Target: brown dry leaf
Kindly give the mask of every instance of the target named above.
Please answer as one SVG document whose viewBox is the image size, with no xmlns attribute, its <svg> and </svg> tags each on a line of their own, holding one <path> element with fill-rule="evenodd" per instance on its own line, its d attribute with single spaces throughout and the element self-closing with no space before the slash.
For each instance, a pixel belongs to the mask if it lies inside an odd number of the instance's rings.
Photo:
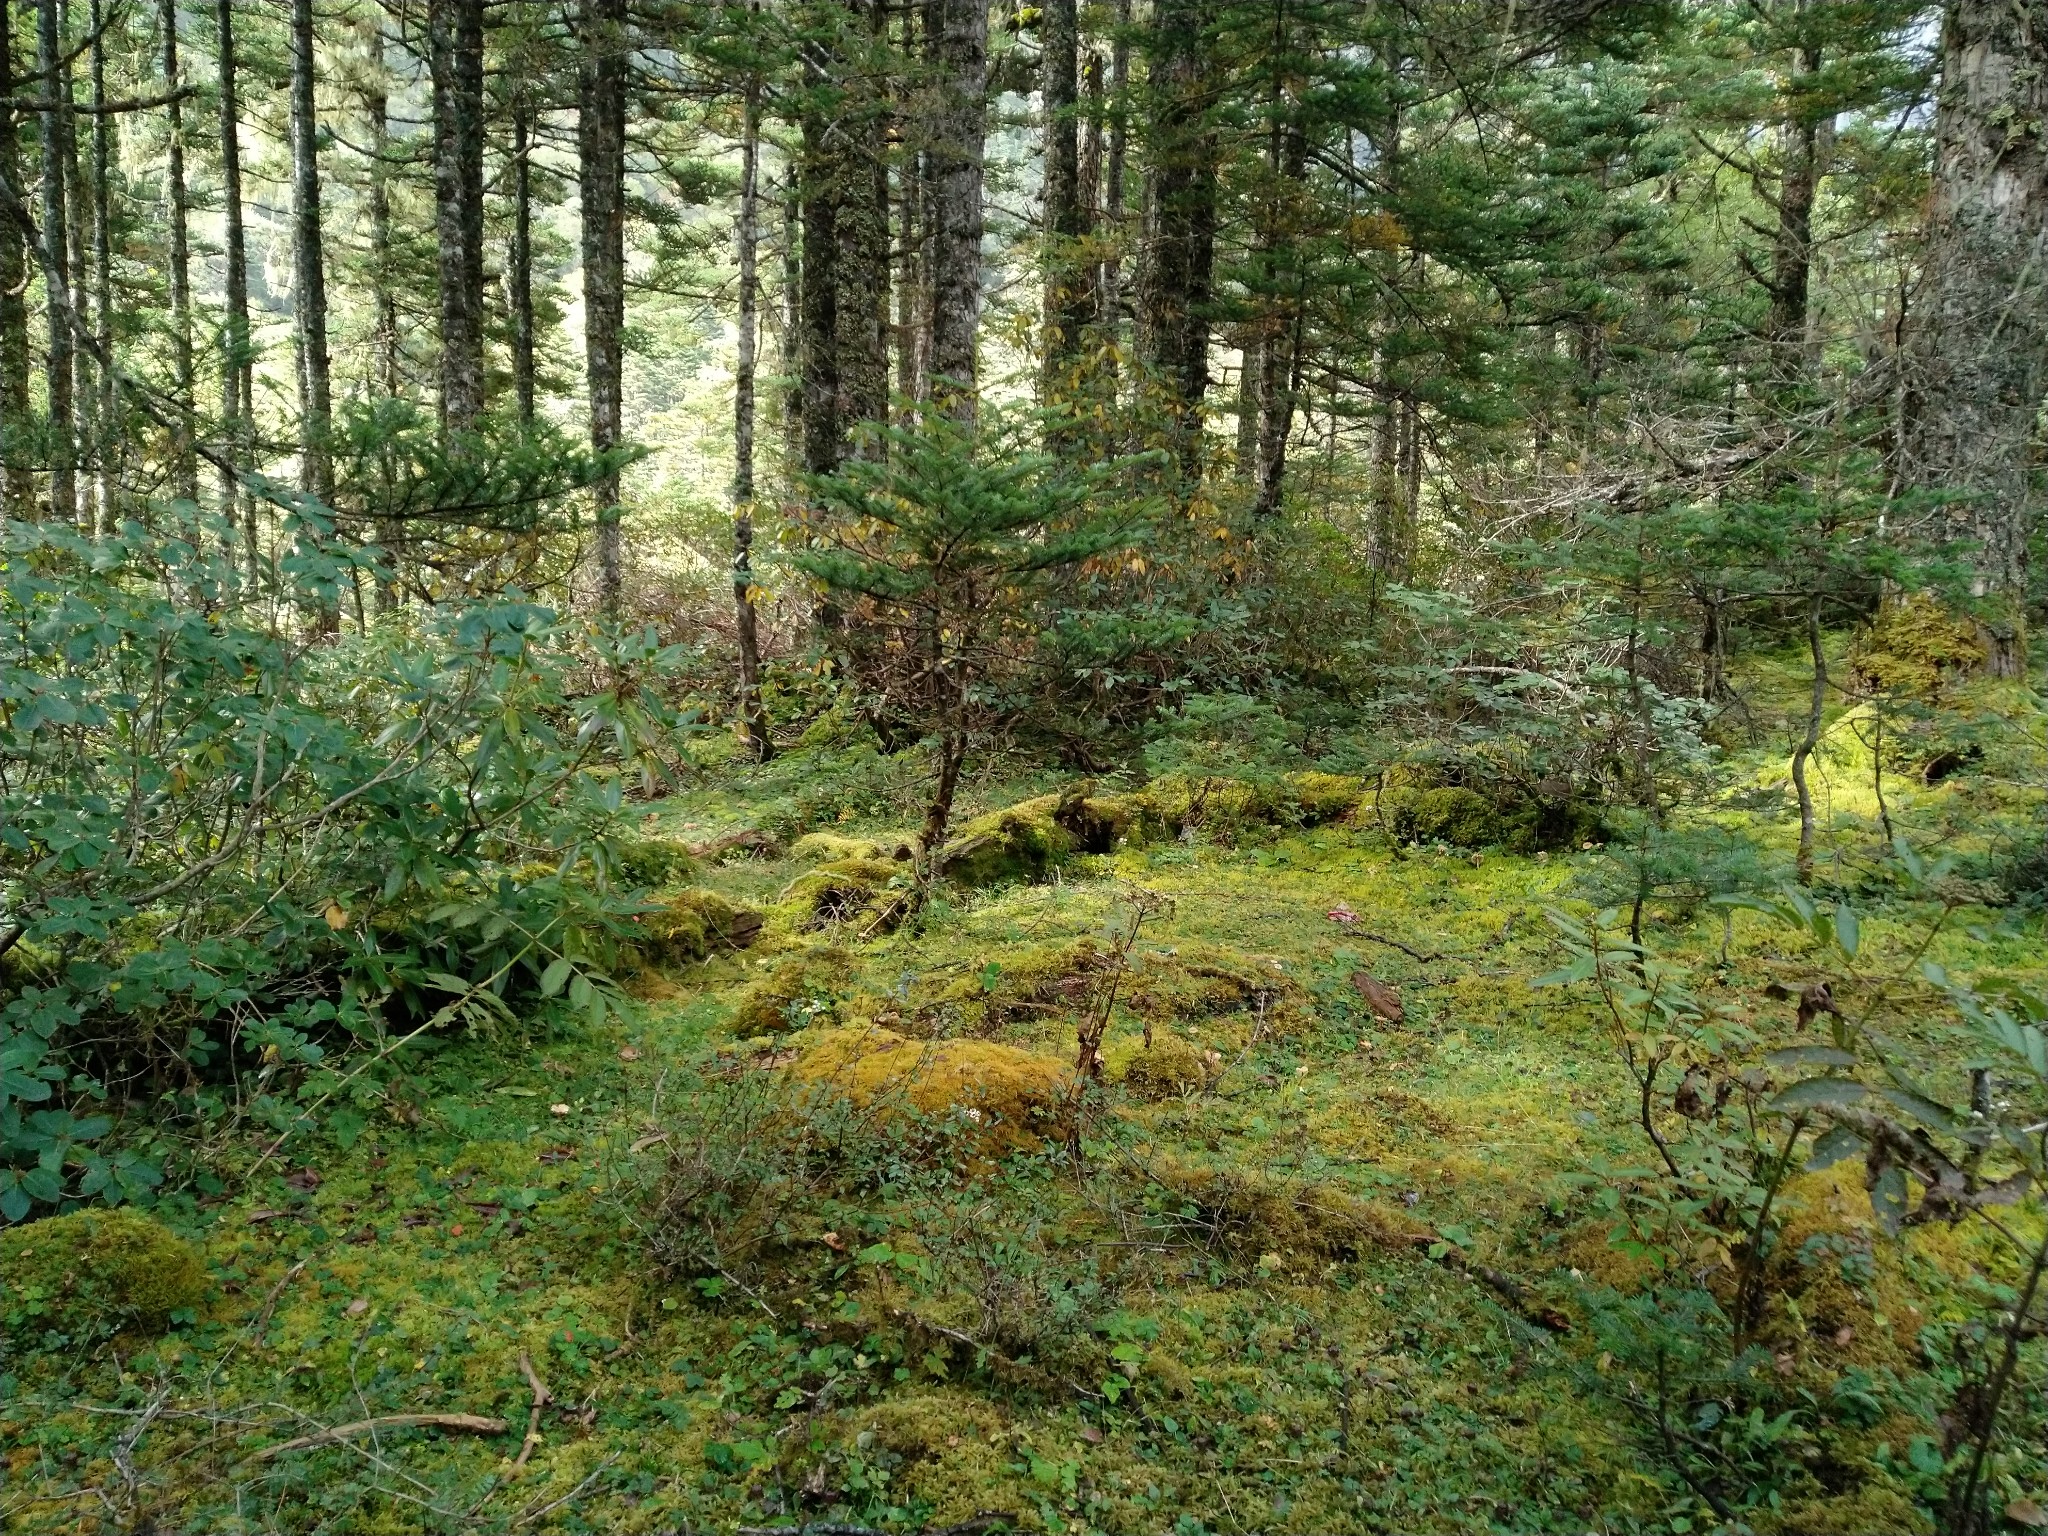
<svg viewBox="0 0 2048 1536">
<path fill-rule="evenodd" d="M 626 1062 L 632 1062 L 640 1059 L 641 1053 L 636 1047 L 628 1045 L 621 1048 L 618 1053 L 619 1060 Z"/>
<path fill-rule="evenodd" d="M 356 1298 L 349 1303 L 345 1310 L 346 1314 L 351 1317 L 360 1316 L 368 1310 L 369 1304 L 365 1298 Z"/>
<path fill-rule="evenodd" d="M 347 927 L 348 917 L 346 911 L 338 902 L 330 900 L 324 911 L 324 919 L 330 930 L 339 931 Z"/>
<path fill-rule="evenodd" d="M 1346 905 L 1340 904 L 1328 910 L 1326 916 L 1331 921 L 1347 926 L 1357 921 L 1357 914 Z"/>
<path fill-rule="evenodd" d="M 1080 1432 L 1081 1438 L 1089 1444 L 1100 1444 L 1104 1439 L 1103 1432 L 1097 1427 L 1093 1425 L 1084 1425 Z"/>
<path fill-rule="evenodd" d="M 2031 1498 L 2023 1497 L 2012 1501 L 2005 1507 L 2005 1517 L 2014 1523 L 2036 1528 L 2048 1527 L 2048 1511 L 2038 1502 Z"/>
<path fill-rule="evenodd" d="M 1366 1001 L 1376 1016 L 1384 1021 L 1398 1024 L 1405 1020 L 1405 1010 L 1400 995 L 1396 989 L 1362 970 L 1352 973 L 1351 983 Z"/>
</svg>

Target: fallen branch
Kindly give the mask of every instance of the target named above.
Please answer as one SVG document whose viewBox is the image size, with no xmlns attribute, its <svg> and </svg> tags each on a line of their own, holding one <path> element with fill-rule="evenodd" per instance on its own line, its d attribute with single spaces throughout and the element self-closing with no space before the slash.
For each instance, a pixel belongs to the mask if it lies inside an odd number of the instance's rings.
<svg viewBox="0 0 2048 1536">
<path fill-rule="evenodd" d="M 460 1413 L 412 1413 L 382 1416 L 332 1427 L 261 1449 L 244 1460 L 264 1461 L 289 1452 L 342 1442 L 363 1434 L 386 1429 L 426 1427 L 489 1435 L 504 1433 L 509 1426 L 503 1419 Z"/>
<path fill-rule="evenodd" d="M 513 1464 L 514 1471 L 523 1468 L 540 1442 L 538 1427 L 542 1409 L 554 1400 L 553 1394 L 537 1374 L 526 1351 L 521 1351 L 517 1360 L 521 1371 L 531 1388 L 533 1394 L 527 1431 L 519 1453 Z"/>
</svg>

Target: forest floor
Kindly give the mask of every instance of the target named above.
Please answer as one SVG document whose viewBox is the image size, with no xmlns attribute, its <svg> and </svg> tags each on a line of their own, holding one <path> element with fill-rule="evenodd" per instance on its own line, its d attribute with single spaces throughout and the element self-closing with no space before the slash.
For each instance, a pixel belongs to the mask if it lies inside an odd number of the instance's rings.
<svg viewBox="0 0 2048 1536">
<path fill-rule="evenodd" d="M 1596 1198 L 1648 1155 L 1596 996 L 1532 984 L 1561 959 L 1545 908 L 1577 909 L 1613 872 L 1598 846 L 1535 856 L 1400 846 L 1360 814 L 1336 824 L 1161 843 L 1070 859 L 1051 880 L 944 896 L 912 931 L 812 933 L 774 918 L 752 948 L 642 973 L 607 1021 L 417 1041 L 386 1091 L 387 1114 L 351 1142 L 300 1148 L 239 1191 L 165 1214 L 205 1248 L 209 1304 L 161 1339 L 120 1339 L 87 1355 L 17 1353 L 0 1397 L 0 1526 L 17 1530 L 726 1531 L 823 1519 L 868 1526 L 1110 1532 L 1685 1530 L 1687 1501 L 1647 1464 L 1641 1432 L 1575 1304 L 1583 1285 L 1638 1279 Z M 1847 1164 L 1793 1186 L 1806 1279 L 1788 1281 L 1783 1366 L 1909 1377 L 1922 1325 L 1960 1310 L 1961 1233 L 1921 1227 L 1906 1246 L 1881 1237 Z M 890 1113 L 885 1096 L 838 1121 L 828 1150 L 793 1129 L 788 1068 L 828 1024 L 903 1033 L 928 1062 L 950 1041 L 954 1079 L 1006 1093 L 1016 1056 L 1068 1066 L 1112 954 L 1143 905 L 1075 1152 L 1058 1134 L 979 1139 L 980 1121 Z M 1804 1531 L 1914 1530 L 1915 1423 L 1883 1412 L 1857 1441 L 1830 1444 L 1806 1494 L 1757 1524 Z M 1816 974 L 1809 941 L 1698 907 L 1654 911 L 1651 943 L 1695 967 L 1702 991 L 1768 1026 L 1791 1010 L 1763 990 Z M 2040 976 L 2047 951 L 2037 907 L 1966 909 L 1931 952 L 1958 970 Z M 1936 841 L 2039 799 L 2016 780 L 1968 778 L 1894 789 L 1890 814 Z M 651 828 L 701 843 L 757 814 L 764 776 L 734 768 L 648 810 Z M 1780 850 L 1787 844 L 1781 732 L 1768 731 L 1714 814 Z M 700 870 L 698 884 L 767 907 L 809 866 L 744 852 Z M 1873 898 L 1862 941 L 1873 966 L 1917 944 L 1925 912 Z M 503 1430 L 385 1424 L 298 1449 L 277 1442 L 407 1413 L 484 1415 Z M 726 1245 L 709 1261 L 663 1225 L 681 1211 Z M 793 1005 L 762 1030 L 758 1000 L 776 977 Z M 870 836 L 886 824 L 850 802 L 834 831 Z M 1869 813 L 1843 768 L 1836 824 Z M 1876 840 L 1837 836 L 1862 869 Z M 983 788 L 993 807 L 1038 785 Z"/>
</svg>

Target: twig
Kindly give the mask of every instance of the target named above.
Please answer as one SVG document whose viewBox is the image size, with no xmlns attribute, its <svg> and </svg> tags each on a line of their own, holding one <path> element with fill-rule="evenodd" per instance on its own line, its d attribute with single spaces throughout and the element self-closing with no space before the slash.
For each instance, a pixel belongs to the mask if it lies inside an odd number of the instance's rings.
<svg viewBox="0 0 2048 1536">
<path fill-rule="evenodd" d="M 619 1453 L 613 1453 L 602 1462 L 592 1472 L 566 1494 L 536 1508 L 530 1507 L 515 1518 L 512 1524 L 515 1529 L 540 1518 L 555 1509 L 576 1499 L 594 1483 L 613 1465 L 620 1459 Z"/>
<path fill-rule="evenodd" d="M 553 1394 L 537 1374 L 526 1351 L 522 1350 L 518 1358 L 520 1370 L 529 1384 L 533 1395 L 527 1431 L 519 1453 L 513 1464 L 513 1470 L 519 1470 L 526 1465 L 533 1451 L 540 1442 L 538 1427 L 542 1409 L 554 1400 Z"/>
<path fill-rule="evenodd" d="M 412 1413 L 381 1416 L 329 1428 L 261 1449 L 244 1460 L 265 1461 L 288 1452 L 342 1442 L 362 1434 L 389 1428 L 430 1427 L 489 1435 L 503 1434 L 509 1426 L 505 1420 L 463 1413 Z"/>
</svg>

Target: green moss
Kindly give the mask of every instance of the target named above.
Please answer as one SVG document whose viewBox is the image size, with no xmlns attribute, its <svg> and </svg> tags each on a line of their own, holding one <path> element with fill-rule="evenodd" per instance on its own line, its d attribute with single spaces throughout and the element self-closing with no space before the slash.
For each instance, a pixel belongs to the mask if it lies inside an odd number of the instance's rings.
<svg viewBox="0 0 2048 1536">
<path fill-rule="evenodd" d="M 910 878 L 909 866 L 888 860 L 864 858 L 831 861 L 794 880 L 782 895 L 781 904 L 792 914 L 801 928 L 816 929 L 873 917 L 884 900 Z"/>
<path fill-rule="evenodd" d="M 1077 845 L 1074 837 L 1055 817 L 1062 804 L 1059 796 L 1044 796 L 974 819 L 963 825 L 941 852 L 937 864 L 946 879 L 965 888 L 976 889 L 999 884 L 1043 880 Z"/>
<path fill-rule="evenodd" d="M 908 838 L 871 839 L 830 832 L 812 832 L 798 839 L 790 848 L 790 857 L 802 863 L 820 865 L 854 861 L 905 861 L 911 857 L 913 851 Z"/>
<path fill-rule="evenodd" d="M 1295 1032 L 1310 1016 L 1305 992 L 1273 958 L 1245 954 L 1219 946 L 1184 944 L 1168 950 L 1140 950 L 1133 958 L 1133 972 L 1124 989 L 1125 1002 L 1132 1012 L 1155 1023 L 1190 1023 L 1243 1014 L 1251 1016 L 1263 1035 L 1278 1036 Z"/>
<path fill-rule="evenodd" d="M 1911 696 L 1931 701 L 1939 696 L 1945 683 L 1981 665 L 1986 655 L 1972 625 L 1950 614 L 1931 594 L 1917 592 L 1899 603 L 1886 605 L 1850 649 L 1849 662 L 1857 680 L 1870 690 Z"/>
<path fill-rule="evenodd" d="M 635 919 L 637 949 L 645 959 L 658 963 L 700 962 L 716 952 L 743 948 L 752 943 L 762 927 L 761 914 L 709 890 L 698 888 L 682 891 Z"/>
<path fill-rule="evenodd" d="M 178 1311 L 199 1308 L 206 1294 L 206 1273 L 198 1252 L 158 1221 L 130 1208 L 83 1210 L 0 1231 L 0 1317 L 10 1329 L 43 1327 L 74 1334 L 123 1328 L 160 1332 Z"/>
<path fill-rule="evenodd" d="M 1221 1057 L 1200 1049 L 1173 1033 L 1157 1033 L 1150 1047 L 1139 1049 L 1124 1065 L 1120 1080 L 1129 1095 L 1143 1101 L 1162 1101 L 1201 1092 L 1215 1079 L 1222 1067 Z"/>
<path fill-rule="evenodd" d="M 881 1027 L 829 1030 L 815 1037 L 788 1071 L 799 1081 L 828 1086 L 861 1107 L 906 1108 L 935 1119 L 957 1114 L 973 1127 L 975 1139 L 991 1151 L 1030 1150 L 1064 1125 L 1071 1099 L 1071 1076 L 1065 1062 L 1013 1047 L 977 1040 L 917 1041 Z"/>
<path fill-rule="evenodd" d="M 731 1031 L 743 1039 L 821 1024 L 839 1023 L 854 959 L 844 948 L 827 947 L 804 951 L 786 958 L 742 989 L 728 1023 Z"/>
<path fill-rule="evenodd" d="M 614 844 L 610 870 L 613 883 L 630 888 L 662 889 L 683 884 L 694 877 L 697 865 L 688 845 L 679 840 L 650 835 L 633 835 L 620 838 Z"/>
</svg>

